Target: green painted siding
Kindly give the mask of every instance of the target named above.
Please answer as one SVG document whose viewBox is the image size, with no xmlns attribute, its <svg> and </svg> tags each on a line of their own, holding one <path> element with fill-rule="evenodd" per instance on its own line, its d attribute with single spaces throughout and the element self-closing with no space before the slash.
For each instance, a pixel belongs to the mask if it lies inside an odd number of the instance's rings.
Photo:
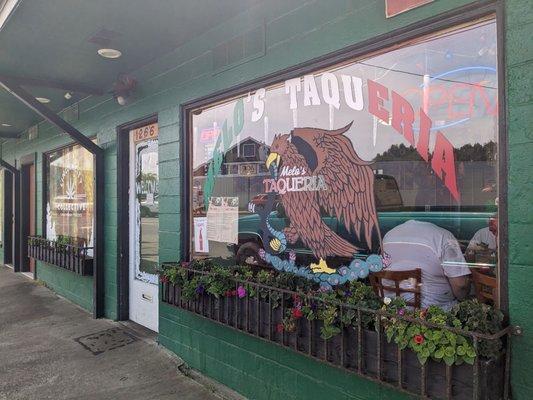
<svg viewBox="0 0 533 400">
<path fill-rule="evenodd" d="M 512 367 L 512 390 L 515 399 L 533 399 L 533 386 L 528 367 L 533 359 L 533 298 L 531 294 L 531 285 L 533 281 L 533 244 L 531 240 L 533 229 L 533 214 L 532 210 L 533 200 L 533 156 L 533 68 L 533 6 L 530 0 L 507 0 L 506 5 L 506 70 L 508 111 L 507 115 L 509 146 L 509 267 L 508 275 L 510 319 L 512 323 L 521 326 L 524 331 L 524 335 L 513 340 Z"/>
<path fill-rule="evenodd" d="M 269 344 L 206 320 L 201 319 L 187 312 L 163 304 L 160 308 L 160 343 L 178 354 L 191 366 L 235 389 L 250 399 L 264 400 L 269 399 L 353 399 L 406 399 L 410 397 L 356 376 L 339 370 L 275 345 Z"/>
<path fill-rule="evenodd" d="M 105 148 L 106 175 L 105 230 L 105 310 L 107 318 L 116 318 L 117 203 L 116 184 L 116 126 L 157 112 L 160 126 L 160 261 L 172 261 L 180 258 L 180 202 L 181 190 L 179 153 L 180 149 L 180 104 L 286 68 L 469 3 L 469 0 L 440 0 L 388 20 L 384 18 L 384 0 L 334 0 L 271 0 L 260 4 L 207 32 L 134 73 L 141 84 L 132 102 L 122 108 L 113 99 L 89 98 L 79 103 L 80 119 L 72 123 L 87 136 L 97 134 L 99 144 Z M 357 377 L 326 366 L 274 345 L 241 334 L 162 304 L 160 308 L 160 342 L 184 358 L 191 366 L 253 398 L 400 399 L 404 396 Z M 509 187 L 509 300 L 511 321 L 524 327 L 525 336 L 513 339 L 513 394 L 515 399 L 533 399 L 533 384 L 525 367 L 533 360 L 533 300 L 530 293 L 533 271 L 531 232 L 533 228 L 533 179 L 530 172 L 533 166 L 532 102 L 533 56 L 531 49 L 533 22 L 530 0 L 507 0 L 506 5 L 506 46 L 510 172 Z M 266 28 L 265 55 L 223 71 L 214 71 L 210 52 L 216 45 L 262 25 Z M 41 205 L 42 187 L 41 154 L 68 142 L 68 138 L 46 123 L 41 123 L 37 140 L 23 139 L 5 144 L 2 149 L 2 157 L 9 163 L 31 152 L 38 152 L 37 179 L 37 205 Z M 92 278 L 81 277 L 54 267 L 38 264 L 38 276 L 57 292 L 88 309 L 92 303 Z M 43 213 L 39 206 L 38 221 Z"/>
<path fill-rule="evenodd" d="M 73 273 L 58 267 L 44 263 L 38 261 L 37 270 L 37 279 L 44 282 L 46 286 L 53 290 L 60 295 L 68 299 L 87 310 L 92 311 L 92 302 L 93 298 L 92 294 L 93 290 L 93 282 L 91 277 L 83 277 L 75 275 L 75 280 L 73 277 Z"/>
</svg>

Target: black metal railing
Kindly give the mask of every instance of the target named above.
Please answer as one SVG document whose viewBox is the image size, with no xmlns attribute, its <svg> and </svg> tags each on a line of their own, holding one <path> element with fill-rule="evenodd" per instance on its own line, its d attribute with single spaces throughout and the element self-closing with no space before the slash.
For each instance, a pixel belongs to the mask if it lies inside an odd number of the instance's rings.
<svg viewBox="0 0 533 400">
<path fill-rule="evenodd" d="M 36 236 L 30 236 L 28 239 L 28 256 L 36 260 L 42 261 L 65 269 L 81 275 L 93 275 L 93 259 L 92 254 L 93 248 L 61 243 Z"/>
<path fill-rule="evenodd" d="M 343 303 L 336 303 L 341 321 L 344 312 L 356 312 L 354 326 L 342 327 L 340 333 L 328 339 L 323 339 L 320 334 L 322 321 L 315 319 L 299 318 L 294 332 L 278 329 L 286 314 L 286 301 L 302 294 L 249 281 L 233 278 L 236 292 L 241 285 L 255 291 L 255 296 L 227 296 L 216 297 L 206 292 L 196 293 L 193 299 L 183 297 L 181 286 L 162 282 L 162 302 L 178 307 L 255 337 L 286 347 L 317 360 L 407 393 L 426 398 L 490 400 L 495 399 L 509 399 L 510 336 L 515 332 L 511 326 L 491 335 L 436 325 L 426 321 L 405 316 L 394 315 L 395 319 L 424 325 L 430 328 L 444 329 L 463 336 L 471 341 L 477 355 L 480 344 L 484 341 L 502 341 L 503 349 L 499 357 L 491 360 L 476 356 L 473 365 L 466 364 L 449 366 L 431 359 L 422 365 L 413 351 L 407 348 L 402 350 L 394 343 L 387 342 L 382 323 L 392 316 L 384 311 L 363 308 Z M 209 275 L 213 273 L 183 267 L 191 279 L 195 274 Z M 308 303 L 314 302 L 331 303 L 312 295 L 302 295 Z M 368 329 L 363 322 L 364 316 L 373 318 L 373 329 Z M 257 295 L 261 291 L 263 296 Z"/>
</svg>

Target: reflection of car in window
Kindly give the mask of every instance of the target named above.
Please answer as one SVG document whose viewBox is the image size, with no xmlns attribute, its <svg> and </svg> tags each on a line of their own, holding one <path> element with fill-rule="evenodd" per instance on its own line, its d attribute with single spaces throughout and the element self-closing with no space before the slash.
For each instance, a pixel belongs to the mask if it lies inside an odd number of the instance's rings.
<svg viewBox="0 0 533 400">
<path fill-rule="evenodd" d="M 487 221 L 493 213 L 489 210 L 453 207 L 433 207 L 429 210 L 427 207 L 405 206 L 397 182 L 393 176 L 376 174 L 374 184 L 375 199 L 381 233 L 383 237 L 389 230 L 402 223 L 413 219 L 421 221 L 431 222 L 451 232 L 458 240 L 464 251 L 471 238 L 477 230 L 487 225 Z M 239 244 L 231 246 L 239 263 L 261 264 L 257 253 L 263 246 L 259 232 L 260 219 L 257 214 L 239 216 Z M 290 224 L 280 201 L 277 198 L 270 216 L 269 221 L 274 229 L 281 230 Z M 336 233 L 350 242 L 364 247 L 364 243 L 357 243 L 353 233 L 349 233 L 344 226 L 336 218 L 323 214 L 323 221 Z M 300 255 L 311 256 L 312 252 L 299 241 L 288 247 Z M 250 202 L 257 205 L 265 205 L 267 198 L 267 194 L 258 194 Z"/>
</svg>

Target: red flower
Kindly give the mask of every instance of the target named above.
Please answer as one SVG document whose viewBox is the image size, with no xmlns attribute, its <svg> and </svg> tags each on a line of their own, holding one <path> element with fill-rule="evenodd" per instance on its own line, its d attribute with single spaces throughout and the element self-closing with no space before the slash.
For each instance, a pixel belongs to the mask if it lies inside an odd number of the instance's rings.
<svg viewBox="0 0 533 400">
<path fill-rule="evenodd" d="M 279 334 L 280 333 L 284 331 L 284 327 L 282 323 L 279 323 L 278 325 L 277 323 L 276 330 Z"/>
<path fill-rule="evenodd" d="M 424 341 L 425 340 L 423 335 L 418 334 L 416 335 L 415 335 L 413 339 L 416 344 L 422 344 Z"/>
<path fill-rule="evenodd" d="M 237 291 L 236 290 L 232 290 L 231 292 L 231 296 L 236 296 L 237 295 Z"/>
<path fill-rule="evenodd" d="M 303 315 L 301 309 L 297 308 L 293 308 L 292 311 L 292 316 L 297 319 L 301 318 Z"/>
<path fill-rule="evenodd" d="M 160 280 L 163 283 L 167 283 L 169 282 L 169 278 L 165 275 L 161 275 Z"/>
</svg>

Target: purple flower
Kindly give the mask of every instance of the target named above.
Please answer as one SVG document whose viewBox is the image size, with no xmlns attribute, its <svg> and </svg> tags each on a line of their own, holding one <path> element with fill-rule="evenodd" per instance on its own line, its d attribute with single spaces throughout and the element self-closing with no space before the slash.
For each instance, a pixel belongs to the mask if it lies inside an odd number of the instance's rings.
<svg viewBox="0 0 533 400">
<path fill-rule="evenodd" d="M 204 293 L 205 291 L 205 289 L 203 285 L 199 285 L 196 289 L 196 291 L 195 289 L 196 294 L 200 294 L 200 295 Z"/>
<path fill-rule="evenodd" d="M 402 308 L 400 309 L 399 309 L 397 313 L 399 314 L 397 315 L 403 316 L 405 314 L 405 310 L 406 309 Z"/>
<path fill-rule="evenodd" d="M 346 297 L 348 297 L 352 295 L 352 292 L 350 290 L 346 290 L 345 293 L 344 293 Z"/>
<path fill-rule="evenodd" d="M 289 260 L 293 262 L 296 260 L 296 253 L 294 251 L 290 251 L 289 256 Z"/>
<path fill-rule="evenodd" d="M 237 290 L 237 294 L 239 298 L 242 298 L 246 296 L 246 290 L 243 286 L 239 286 Z"/>
</svg>

